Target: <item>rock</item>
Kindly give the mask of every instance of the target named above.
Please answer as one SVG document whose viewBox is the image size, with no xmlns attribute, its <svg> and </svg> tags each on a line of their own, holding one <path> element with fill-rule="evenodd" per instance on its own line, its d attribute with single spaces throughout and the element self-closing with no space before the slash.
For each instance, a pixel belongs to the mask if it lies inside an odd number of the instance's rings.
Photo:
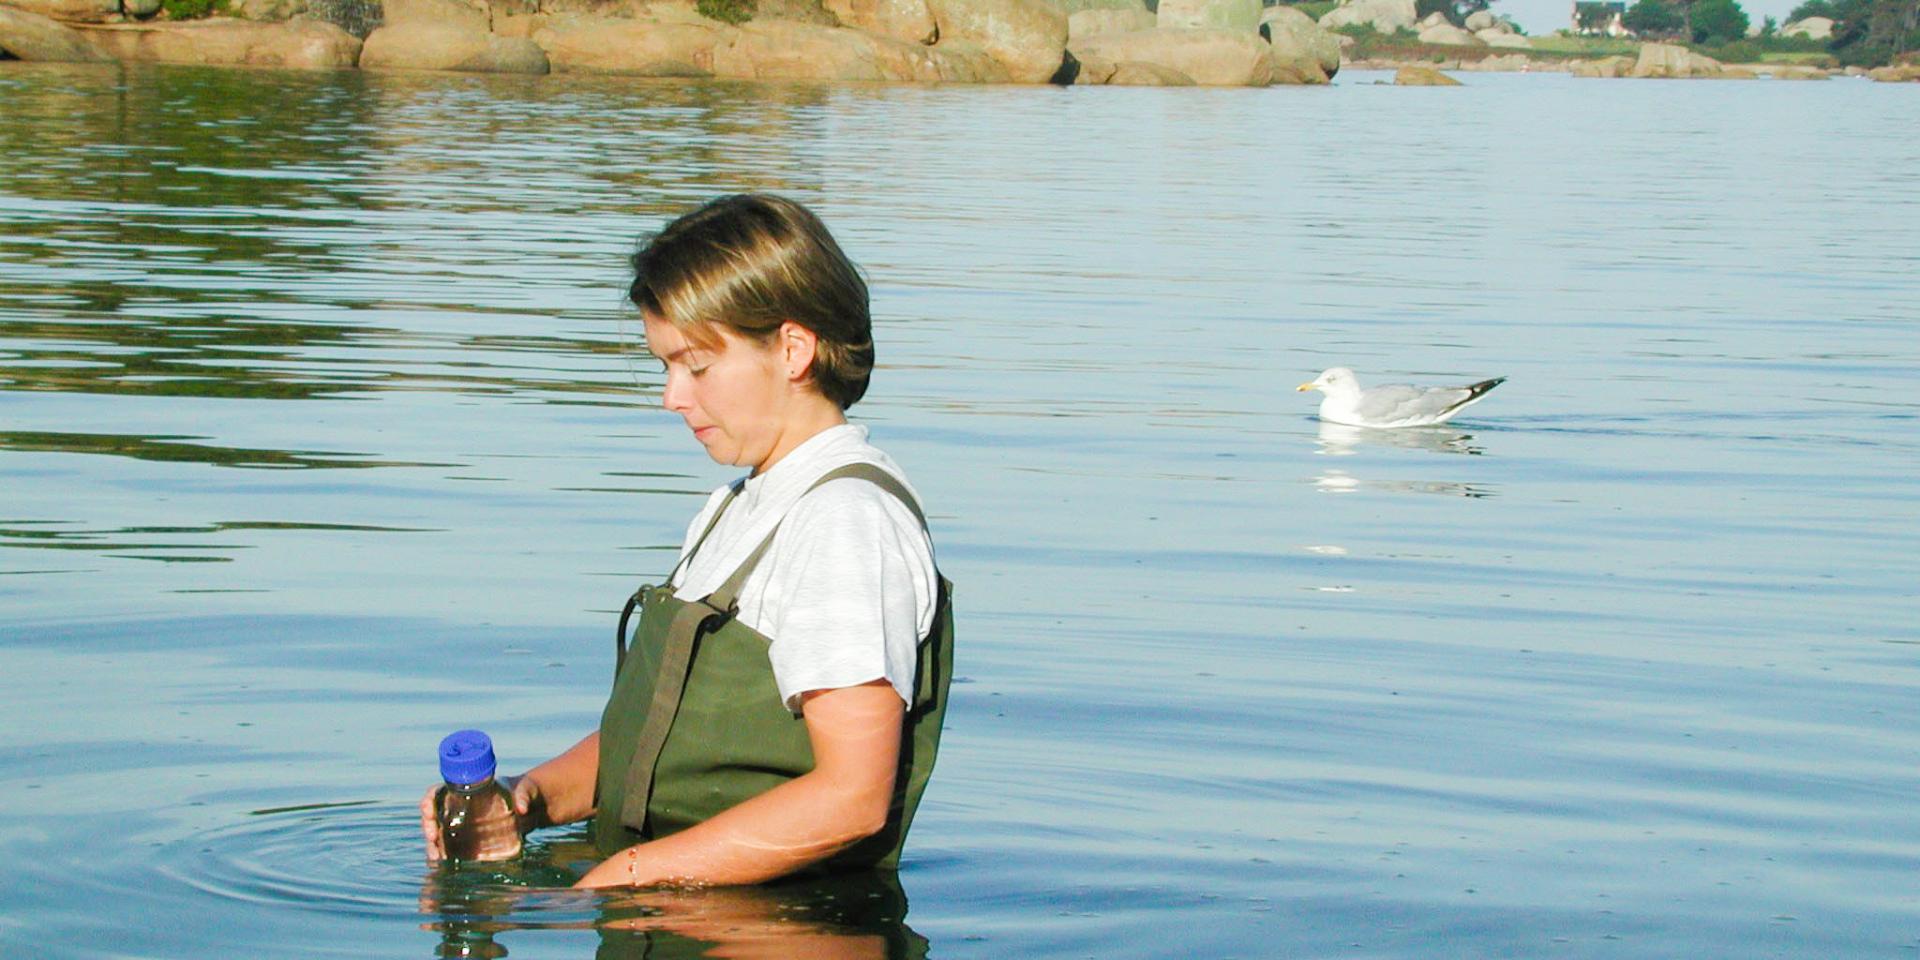
<svg viewBox="0 0 1920 960">
<path fill-rule="evenodd" d="M 1569 72 L 1576 77 L 1618 78 L 1630 75 L 1634 61 L 1624 56 L 1613 56 L 1594 60 L 1575 60 L 1570 63 Z"/>
<path fill-rule="evenodd" d="M 1068 16 L 1084 10 L 1103 9 L 1147 9 L 1144 0 L 1047 0 L 1048 5 Z"/>
<path fill-rule="evenodd" d="M 1535 65 L 1530 58 L 1519 54 L 1489 56 L 1476 60 L 1466 60 L 1461 62 L 1457 69 L 1478 72 L 1526 72 L 1535 69 Z"/>
<path fill-rule="evenodd" d="M 753 19 L 764 20 L 781 20 L 827 26 L 858 26 L 844 21 L 837 13 L 828 9 L 821 0 L 755 0 Z M 910 8 L 917 5 L 924 14 L 924 0 L 900 0 L 899 5 Z M 914 42 L 931 43 L 933 38 L 928 34 L 920 37 L 900 37 Z M 884 0 L 890 4 L 894 0 Z"/>
<path fill-rule="evenodd" d="M 976 42 L 955 39 L 942 41 L 927 52 L 940 81 L 952 83 L 1009 83 L 1008 69 Z M 1063 68 L 1065 56 L 1063 51 Z"/>
<path fill-rule="evenodd" d="M 22 61 L 59 62 L 110 62 L 111 58 L 94 47 L 82 33 L 45 16 L 0 5 L 0 51 Z"/>
<path fill-rule="evenodd" d="M 1451 24 L 1445 15 L 1436 11 L 1419 20 L 1415 25 L 1416 30 L 1444 24 Z"/>
<path fill-rule="evenodd" d="M 1867 75 L 1876 82 L 1920 82 L 1920 64 L 1890 65 L 1869 70 Z"/>
<path fill-rule="evenodd" d="M 501 36 L 456 26 L 414 22 L 385 25 L 373 31 L 364 42 L 358 62 L 362 70 L 403 69 L 495 73 L 546 74 L 551 68 L 545 52 L 531 39 Z"/>
<path fill-rule="evenodd" d="M 531 38 L 546 54 L 553 72 L 612 74 L 652 77 L 705 77 L 714 75 L 714 52 L 736 29 L 715 23 L 696 24 L 575 17 L 552 21 L 534 31 Z"/>
<path fill-rule="evenodd" d="M 1831 39 L 1835 21 L 1826 17 L 1812 16 L 1789 22 L 1780 28 L 1779 35 L 1783 37 L 1793 37 L 1797 36 L 1817 40 Z"/>
<path fill-rule="evenodd" d="M 1132 62 L 1149 63 L 1183 73 L 1200 86 L 1266 86 L 1274 82 L 1273 47 L 1255 34 L 1220 30 L 1176 29 L 1156 29 L 1095 37 L 1076 42 L 1072 54 L 1081 61 L 1102 60 L 1117 64 Z"/>
<path fill-rule="evenodd" d="M 1429 44 L 1457 46 L 1483 46 L 1482 40 L 1473 34 L 1449 23 L 1442 23 L 1437 25 L 1426 26 L 1420 30 L 1418 35 L 1420 42 Z"/>
<path fill-rule="evenodd" d="M 1182 72 L 1155 64 L 1138 62 L 1123 62 L 1111 73 L 1106 84 L 1118 86 L 1194 86 L 1196 81 Z"/>
<path fill-rule="evenodd" d="M 1156 24 L 1156 15 L 1144 9 L 1122 9 L 1108 8 L 1080 10 L 1069 15 L 1069 44 L 1078 39 L 1113 33 L 1122 33 L 1153 28 Z"/>
<path fill-rule="evenodd" d="M 1844 75 L 1848 77 L 1866 77 L 1870 74 L 1866 68 L 1855 65 L 1849 65 L 1843 69 Z"/>
<path fill-rule="evenodd" d="M 1464 24 L 1465 28 L 1476 33 L 1489 29 L 1495 29 L 1497 25 L 1504 22 L 1488 10 L 1479 10 L 1468 15 L 1465 19 Z"/>
<path fill-rule="evenodd" d="M 1524 36 L 1492 29 L 1487 29 L 1474 34 L 1479 40 L 1487 46 L 1506 49 L 1532 49 L 1533 45 L 1530 39 Z"/>
<path fill-rule="evenodd" d="M 942 41 L 963 40 L 976 43 L 1004 67 L 1012 83 L 1048 83 L 1063 67 L 1068 36 L 1067 16 L 1042 0 L 928 0 Z"/>
<path fill-rule="evenodd" d="M 838 18 L 842 25 L 882 36 L 922 44 L 932 44 L 937 36 L 936 22 L 926 0 L 824 0 L 824 7 Z M 1140 13 L 1147 13 L 1142 6 Z"/>
<path fill-rule="evenodd" d="M 1075 85 L 1104 85 L 1119 66 L 1111 61 L 1096 58 L 1090 59 L 1081 59 L 1069 51 L 1063 71 L 1071 74 L 1071 83 Z"/>
<path fill-rule="evenodd" d="M 382 0 L 383 15 L 382 24 L 389 27 L 405 24 L 421 24 L 448 27 L 477 32 L 491 31 L 491 16 L 487 8 L 458 0 Z"/>
<path fill-rule="evenodd" d="M 158 13 L 162 5 L 160 0 L 123 0 L 122 9 L 125 14 L 131 17 L 142 19 L 150 17 Z"/>
<path fill-rule="evenodd" d="M 1816 67 L 1801 65 L 1782 65 L 1771 69 L 1771 76 L 1777 80 L 1824 80 L 1829 79 L 1831 75 L 1828 71 Z"/>
<path fill-rule="evenodd" d="M 4 6 L 56 21 L 72 23 L 103 23 L 118 17 L 121 12 L 121 0 L 5 0 Z"/>
<path fill-rule="evenodd" d="M 1738 80 L 1753 80 L 1758 78 L 1758 74 L 1753 69 L 1743 66 L 1727 66 L 1717 75 L 1717 79 Z"/>
<path fill-rule="evenodd" d="M 1010 81 L 1009 71 L 1000 60 L 980 44 L 964 39 L 945 40 L 933 47 L 869 34 L 863 31 L 783 21 L 751 21 L 728 31 L 711 54 L 712 71 L 715 76 L 742 79 L 784 81 L 802 80 L 1002 83 Z"/>
<path fill-rule="evenodd" d="M 1393 81 L 1395 85 L 1422 86 L 1458 86 L 1462 85 L 1459 81 L 1435 69 L 1418 66 L 1405 66 L 1398 70 Z"/>
<path fill-rule="evenodd" d="M 1382 33 L 1391 33 L 1401 29 L 1412 29 L 1417 19 L 1415 0 L 1349 0 L 1320 18 L 1319 25 L 1330 30 L 1342 26 L 1367 25 Z"/>
<path fill-rule="evenodd" d="M 538 31 L 554 21 L 554 18 L 544 14 L 516 14 L 512 15 L 499 15 L 494 18 L 493 32 L 499 36 L 531 39 Z"/>
<path fill-rule="evenodd" d="M 316 21 L 295 21 L 284 23 L 260 23 L 224 18 L 175 22 L 89 26 L 83 28 L 88 39 L 103 51 L 119 60 L 204 65 L 329 69 L 354 67 L 362 42 L 334 24 Z"/>
<path fill-rule="evenodd" d="M 1723 66 L 1717 61 L 1690 51 L 1683 47 L 1667 44 L 1644 44 L 1630 75 L 1637 78 L 1685 78 L 1712 77 L 1720 75 Z"/>
<path fill-rule="evenodd" d="M 238 18 L 256 21 L 277 22 L 290 20 L 308 12 L 309 5 L 307 0 L 229 0 L 226 9 L 229 14 Z"/>
<path fill-rule="evenodd" d="M 1218 29 L 1251 32 L 1256 31 L 1262 19 L 1262 8 L 1260 0 L 1160 0 L 1157 11 L 1157 27 L 1171 29 Z"/>
<path fill-rule="evenodd" d="M 1341 37 L 1320 27 L 1305 13 L 1284 5 L 1276 5 L 1263 11 L 1260 34 L 1268 39 L 1273 48 L 1276 66 L 1306 58 L 1317 65 L 1322 75 L 1329 79 L 1338 73 L 1341 63 Z"/>
</svg>

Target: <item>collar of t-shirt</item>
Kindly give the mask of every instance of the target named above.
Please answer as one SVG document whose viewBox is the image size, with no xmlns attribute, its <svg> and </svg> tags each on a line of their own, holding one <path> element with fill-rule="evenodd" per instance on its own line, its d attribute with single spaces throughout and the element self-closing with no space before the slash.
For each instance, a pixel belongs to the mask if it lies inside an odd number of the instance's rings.
<svg viewBox="0 0 1920 960">
<path fill-rule="evenodd" d="M 804 441 L 763 474 L 746 478 L 741 493 L 734 499 L 702 546 L 682 570 L 675 587 L 675 594 L 685 600 L 703 597 L 718 589 L 765 539 L 820 476 L 831 470 L 854 463 L 874 463 L 898 477 L 900 471 L 883 452 L 869 444 L 866 426 L 843 423 L 829 428 Z M 726 487 L 717 490 L 690 526 L 685 550 L 705 527 L 725 495 Z"/>
</svg>

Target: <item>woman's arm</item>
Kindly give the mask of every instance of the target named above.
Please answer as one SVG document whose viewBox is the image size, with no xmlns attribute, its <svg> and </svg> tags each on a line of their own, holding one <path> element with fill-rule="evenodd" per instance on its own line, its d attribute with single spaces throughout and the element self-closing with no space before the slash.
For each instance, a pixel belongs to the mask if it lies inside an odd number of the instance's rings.
<svg viewBox="0 0 1920 960">
<path fill-rule="evenodd" d="M 903 702 L 884 679 L 857 686 L 810 692 L 802 696 L 802 710 L 815 762 L 814 769 L 681 832 L 621 850 L 584 876 L 577 887 L 645 886 L 663 883 L 744 884 L 771 880 L 819 862 L 881 830 L 886 825 L 900 753 L 905 708 Z"/>
<path fill-rule="evenodd" d="M 559 755 L 527 771 L 513 787 L 514 803 L 527 829 L 575 822 L 590 817 L 595 813 L 594 802 L 600 738 L 596 730 Z"/>
</svg>

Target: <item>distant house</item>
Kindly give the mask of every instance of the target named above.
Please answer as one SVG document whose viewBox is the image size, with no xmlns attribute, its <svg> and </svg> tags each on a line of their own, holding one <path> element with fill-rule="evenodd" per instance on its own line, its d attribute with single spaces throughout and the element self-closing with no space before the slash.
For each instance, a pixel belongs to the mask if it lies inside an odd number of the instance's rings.
<svg viewBox="0 0 1920 960">
<path fill-rule="evenodd" d="M 1578 35 L 1618 37 L 1628 36 L 1631 32 L 1624 26 L 1624 16 L 1628 5 L 1624 2 L 1574 2 L 1572 6 L 1572 29 Z"/>
</svg>

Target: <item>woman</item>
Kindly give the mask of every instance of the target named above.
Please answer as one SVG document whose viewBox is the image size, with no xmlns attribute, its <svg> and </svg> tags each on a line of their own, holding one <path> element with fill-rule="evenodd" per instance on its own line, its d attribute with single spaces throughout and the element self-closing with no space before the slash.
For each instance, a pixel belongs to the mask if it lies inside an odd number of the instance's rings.
<svg viewBox="0 0 1920 960">
<path fill-rule="evenodd" d="M 586 887 L 758 883 L 810 868 L 893 867 L 933 763 L 951 672 L 951 618 L 923 518 L 900 470 L 844 412 L 865 393 L 874 358 L 866 285 L 822 223 L 801 205 L 772 195 L 720 197 L 671 223 L 636 252 L 630 298 L 641 311 L 649 350 L 665 367 L 664 407 L 678 414 L 716 462 L 751 469 L 748 475 L 715 491 L 689 527 L 679 562 L 663 586 L 642 588 L 628 604 L 641 614 L 629 651 L 624 634 L 614 690 L 597 731 L 513 782 L 522 829 L 593 819 L 593 840 L 607 858 L 578 882 Z M 430 858 L 443 853 L 430 792 L 421 813 Z"/>
</svg>

